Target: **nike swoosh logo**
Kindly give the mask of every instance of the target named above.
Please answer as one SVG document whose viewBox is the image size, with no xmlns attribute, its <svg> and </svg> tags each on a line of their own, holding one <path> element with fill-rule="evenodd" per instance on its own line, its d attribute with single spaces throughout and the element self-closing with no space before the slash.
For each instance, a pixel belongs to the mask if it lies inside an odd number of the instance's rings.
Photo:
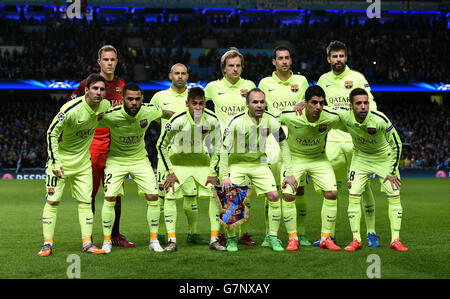
<svg viewBox="0 0 450 299">
<path fill-rule="evenodd" d="M 332 85 L 330 84 L 331 85 L 326 85 L 326 87 L 328 87 Z"/>
<path fill-rule="evenodd" d="M 86 121 L 81 121 L 79 119 L 77 123 L 80 124 L 84 123 Z"/>
<path fill-rule="evenodd" d="M 218 95 L 222 95 L 226 93 L 224 93 L 218 92 Z"/>
<path fill-rule="evenodd" d="M 163 105 L 169 105 L 169 103 L 163 103 Z"/>
<path fill-rule="evenodd" d="M 273 91 L 275 89 L 268 89 L 269 92 Z"/>
<path fill-rule="evenodd" d="M 294 126 L 296 129 L 301 128 L 303 127 L 299 126 L 301 127 L 298 126 Z"/>
</svg>

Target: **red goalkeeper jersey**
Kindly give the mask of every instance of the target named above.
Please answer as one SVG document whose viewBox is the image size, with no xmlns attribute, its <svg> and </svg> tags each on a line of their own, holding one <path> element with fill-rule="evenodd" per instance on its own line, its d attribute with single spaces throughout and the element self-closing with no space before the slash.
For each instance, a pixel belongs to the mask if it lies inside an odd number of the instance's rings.
<svg viewBox="0 0 450 299">
<path fill-rule="evenodd" d="M 122 90 L 125 85 L 125 81 L 120 78 L 116 76 L 111 81 L 107 81 L 106 88 L 106 98 L 110 103 L 112 107 L 113 107 L 123 104 L 122 97 L 123 97 Z M 105 127 L 101 128 L 97 128 L 95 132 L 93 141 L 90 148 L 91 152 L 95 152 L 106 153 L 108 150 L 110 139 L 109 132 L 109 128 Z M 86 79 L 84 79 L 68 98 L 68 101 L 85 94 Z"/>
</svg>

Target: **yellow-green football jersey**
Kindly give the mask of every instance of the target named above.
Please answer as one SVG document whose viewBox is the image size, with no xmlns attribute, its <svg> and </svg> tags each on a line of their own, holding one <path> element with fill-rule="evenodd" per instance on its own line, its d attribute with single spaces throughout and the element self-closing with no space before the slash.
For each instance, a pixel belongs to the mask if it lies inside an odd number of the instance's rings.
<svg viewBox="0 0 450 299">
<path fill-rule="evenodd" d="M 369 157 L 370 160 L 378 157 L 382 160 L 391 159 L 389 172 L 394 175 L 398 167 L 402 148 L 402 143 L 395 128 L 386 115 L 379 111 L 370 110 L 362 123 L 357 122 L 352 109 L 340 108 L 341 109 L 334 110 L 339 116 L 347 132 L 351 135 L 354 147 L 354 157 Z"/>
<path fill-rule="evenodd" d="M 332 109 L 341 107 L 345 108 L 349 108 L 350 101 L 349 100 L 349 96 L 352 89 L 357 88 L 362 88 L 366 90 L 369 96 L 369 100 L 372 111 L 377 109 L 376 104 L 369 85 L 364 76 L 360 73 L 350 69 L 347 65 L 341 74 L 336 75 L 331 71 L 324 74 L 318 79 L 317 85 L 321 86 L 324 89 L 326 97 L 326 105 Z M 328 141 L 334 141 L 338 142 L 345 141 L 351 141 L 351 136 L 343 131 L 337 130 L 331 130 L 328 135 Z"/>
<path fill-rule="evenodd" d="M 232 118 L 246 110 L 246 98 L 247 92 L 256 87 L 252 81 L 241 78 L 235 84 L 231 84 L 226 78 L 209 82 L 205 88 L 205 96 L 207 101 L 211 100 L 214 104 L 214 112 L 220 121 L 222 128 L 226 127 Z"/>
<path fill-rule="evenodd" d="M 193 119 L 187 107 L 184 112 L 178 113 L 172 116 L 163 129 L 157 144 L 157 149 L 166 171 L 172 171 L 173 165 L 192 166 L 210 166 L 209 172 L 211 176 L 216 176 L 215 168 L 218 162 L 221 143 L 221 125 L 216 115 L 207 109 L 203 110 L 201 116 L 197 122 Z M 209 136 L 213 148 L 211 158 L 209 155 L 205 146 L 205 140 Z"/>
<path fill-rule="evenodd" d="M 186 103 L 188 92 L 188 88 L 182 93 L 178 93 L 171 88 L 167 88 L 169 89 L 159 91 L 155 93 L 150 102 L 152 104 L 158 107 L 163 110 L 171 111 L 175 113 L 182 112 L 186 109 Z M 167 119 L 161 119 L 161 128 L 165 128 L 164 127 L 168 121 Z"/>
<path fill-rule="evenodd" d="M 134 116 L 129 115 L 125 110 L 123 105 L 118 106 L 106 112 L 100 122 L 99 126 L 108 127 L 110 128 L 110 144 L 108 153 L 108 157 L 113 157 L 117 160 L 119 159 L 125 162 L 138 161 L 146 158 L 148 155 L 145 145 L 145 133 L 152 121 L 160 119 L 162 116 L 162 110 L 155 105 L 143 103 L 138 113 Z"/>
<path fill-rule="evenodd" d="M 288 110 L 292 110 L 297 103 L 301 102 L 304 98 L 306 89 L 310 86 L 305 76 L 290 73 L 292 74 L 287 81 L 281 81 L 274 71 L 271 77 L 263 78 L 257 87 L 264 91 L 268 111 L 277 117 L 282 111 Z"/>
<path fill-rule="evenodd" d="M 325 154 L 325 147 L 327 135 L 331 129 L 338 129 L 342 128 L 342 124 L 337 113 L 324 107 L 318 120 L 314 122 L 309 122 L 304 111 L 301 116 L 297 116 L 294 111 L 286 111 L 282 112 L 279 118 L 282 125 L 286 125 L 290 133 L 289 134 L 287 140 L 290 150 L 291 156 L 302 157 L 311 157 L 320 156 Z"/>
<path fill-rule="evenodd" d="M 49 159 L 47 163 L 47 167 L 58 168 L 62 165 L 67 171 L 84 167 L 88 162 L 90 165 L 90 155 L 89 148 L 93 139 L 95 130 L 103 114 L 111 108 L 109 101 L 103 100 L 93 109 L 88 105 L 84 95 L 72 100 L 64 104 L 57 115 L 53 119 L 47 131 L 48 155 Z"/>
</svg>

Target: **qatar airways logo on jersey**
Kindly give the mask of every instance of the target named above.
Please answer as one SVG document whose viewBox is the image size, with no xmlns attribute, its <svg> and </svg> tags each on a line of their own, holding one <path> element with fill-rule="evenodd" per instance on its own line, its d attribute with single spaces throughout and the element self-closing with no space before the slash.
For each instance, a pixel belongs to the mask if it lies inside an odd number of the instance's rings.
<svg viewBox="0 0 450 299">
<path fill-rule="evenodd" d="M 298 145 L 307 146 L 314 146 L 320 144 L 321 139 L 319 138 L 314 138 L 312 139 L 308 138 L 304 139 L 300 138 L 296 138 L 296 141 L 300 144 Z"/>
<path fill-rule="evenodd" d="M 349 98 L 347 97 L 330 97 L 326 99 L 328 106 L 341 107 L 348 108 L 349 106 Z"/>
<path fill-rule="evenodd" d="M 275 102 L 272 104 L 273 108 L 280 110 L 285 110 L 291 107 L 294 107 L 297 103 L 294 101 L 278 101 L 280 102 Z"/>
<path fill-rule="evenodd" d="M 119 143 L 122 144 L 128 145 L 132 144 L 136 144 L 140 142 L 142 139 L 144 135 L 142 133 L 141 135 L 135 136 L 120 136 L 119 139 Z"/>
<path fill-rule="evenodd" d="M 228 115 L 233 116 L 243 112 L 245 110 L 245 106 L 223 106 L 220 108 L 222 112 L 226 113 Z"/>
<path fill-rule="evenodd" d="M 355 140 L 358 144 L 365 145 L 373 145 L 377 143 L 378 142 L 374 139 L 367 139 L 363 137 L 356 137 Z"/>
<path fill-rule="evenodd" d="M 76 136 L 82 139 L 86 139 L 90 137 L 90 136 L 94 134 L 95 130 L 95 128 L 93 129 L 89 129 L 81 130 L 76 132 Z"/>
</svg>

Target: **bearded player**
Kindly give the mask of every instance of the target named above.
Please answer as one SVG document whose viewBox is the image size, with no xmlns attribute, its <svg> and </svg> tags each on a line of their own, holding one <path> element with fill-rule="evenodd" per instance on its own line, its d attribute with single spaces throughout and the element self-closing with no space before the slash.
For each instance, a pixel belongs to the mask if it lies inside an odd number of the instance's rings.
<svg viewBox="0 0 450 299">
<path fill-rule="evenodd" d="M 326 50 L 327 54 L 327 60 L 330 65 L 331 70 L 320 77 L 317 83 L 325 91 L 327 106 L 333 109 L 342 108 L 349 108 L 350 104 L 349 96 L 352 89 L 357 88 L 363 88 L 368 94 L 368 98 L 371 104 L 371 109 L 376 110 L 376 104 L 370 90 L 370 86 L 364 76 L 360 73 L 349 68 L 347 64 L 348 57 L 347 48 L 343 42 L 337 41 L 332 41 L 328 46 Z M 332 129 L 327 136 L 326 150 L 326 154 L 334 170 L 338 187 L 338 196 L 343 182 L 347 182 L 347 176 L 352 158 L 354 146 L 350 134 L 338 129 Z M 375 231 L 375 200 L 369 182 L 368 182 L 362 195 L 363 212 L 365 217 L 369 247 L 379 247 L 378 237 Z M 331 232 L 331 239 L 335 242 L 335 225 Z M 303 102 L 296 105 L 295 110 L 304 103 Z M 313 244 L 319 247 L 320 240 Z M 340 202 L 338 197 L 338 203 Z"/>
</svg>

